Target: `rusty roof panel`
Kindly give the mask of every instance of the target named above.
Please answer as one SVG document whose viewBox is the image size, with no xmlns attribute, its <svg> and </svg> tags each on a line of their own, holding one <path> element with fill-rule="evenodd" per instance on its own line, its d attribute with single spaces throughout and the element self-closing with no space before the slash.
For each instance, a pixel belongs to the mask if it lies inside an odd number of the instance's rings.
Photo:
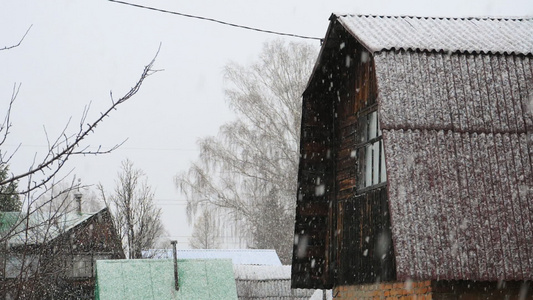
<svg viewBox="0 0 533 300">
<path fill-rule="evenodd" d="M 515 54 L 533 54 L 533 18 L 514 19 L 510 18 L 434 18 L 426 17 L 394 16 L 346 15 L 332 15 L 360 42 L 371 52 L 376 52 L 393 49 L 453 52 Z"/>
</svg>

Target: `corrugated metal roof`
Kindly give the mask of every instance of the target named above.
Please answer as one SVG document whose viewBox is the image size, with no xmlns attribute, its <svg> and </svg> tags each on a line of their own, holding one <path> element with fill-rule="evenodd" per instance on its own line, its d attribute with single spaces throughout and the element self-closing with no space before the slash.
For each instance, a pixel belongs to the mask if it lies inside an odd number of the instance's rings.
<svg viewBox="0 0 533 300">
<path fill-rule="evenodd" d="M 179 284 L 179 291 L 175 290 L 173 259 L 149 260 L 101 260 L 97 261 L 96 289 L 95 298 L 101 300 L 110 299 L 114 300 L 155 299 L 196 299 L 200 300 L 223 299 L 237 299 L 236 287 L 233 275 L 232 264 L 230 260 L 220 260 L 216 259 L 206 260 L 178 260 Z"/>
<path fill-rule="evenodd" d="M 267 249 L 186 249 L 177 251 L 178 258 L 183 259 L 232 259 L 233 264 L 260 265 L 276 265 L 281 266 L 282 264 L 275 250 Z M 156 259 L 173 258 L 172 249 L 151 249 L 146 251 L 142 251 L 143 258 L 152 258 Z"/>
<path fill-rule="evenodd" d="M 291 266 L 269 266 L 247 265 L 234 265 L 234 271 L 239 299 L 266 299 L 279 300 L 310 299 L 316 290 L 306 289 L 291 289 Z"/>
<path fill-rule="evenodd" d="M 286 279 L 290 279 L 291 273 L 291 265 L 279 266 L 265 266 L 243 265 L 234 265 L 234 271 L 236 279 L 247 280 L 263 280 Z"/>
<path fill-rule="evenodd" d="M 533 73 L 533 57 L 527 56 L 480 55 L 404 52 L 380 52 L 374 56 L 378 89 L 378 100 L 385 147 L 393 238 L 395 245 L 398 279 L 499 280 L 533 280 Z"/>
<path fill-rule="evenodd" d="M 8 241 L 9 245 L 12 246 L 38 244 L 51 241 L 63 233 L 67 232 L 87 220 L 91 217 L 102 212 L 105 208 L 103 209 L 95 213 L 85 213 L 79 214 L 75 212 L 70 212 L 58 215 L 50 214 L 38 211 L 31 214 L 26 221 L 26 214 L 18 214 L 18 220 L 15 221 L 11 220 L 12 224 L 17 225 L 10 234 Z"/>
<path fill-rule="evenodd" d="M 393 49 L 439 51 L 451 52 L 486 53 L 502 53 L 529 54 L 533 53 L 533 18 L 516 19 L 492 18 L 440 18 L 396 16 L 345 15 L 335 14 L 331 17 L 335 18 L 371 52 L 376 52 Z"/>
<path fill-rule="evenodd" d="M 533 95 L 533 79 L 531 67 L 532 61 L 531 57 L 479 55 L 453 55 L 422 53 L 399 53 L 385 52 L 375 55 L 375 65 L 379 89 L 380 119 L 383 128 L 394 129 L 407 128 L 430 129 L 493 133 L 514 133 L 533 132 L 533 120 L 531 103 Z"/>
<path fill-rule="evenodd" d="M 20 212 L 0 212 L 0 234 L 10 229 L 15 225 L 17 220 L 19 219 Z"/>
</svg>

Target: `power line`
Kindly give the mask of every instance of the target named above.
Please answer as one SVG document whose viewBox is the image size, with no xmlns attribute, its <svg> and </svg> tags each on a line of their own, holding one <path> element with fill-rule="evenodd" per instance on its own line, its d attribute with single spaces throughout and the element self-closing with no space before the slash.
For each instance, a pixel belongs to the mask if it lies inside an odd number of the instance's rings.
<svg viewBox="0 0 533 300">
<path fill-rule="evenodd" d="M 148 147 L 128 147 L 122 146 L 116 149 L 117 150 L 124 150 L 147 151 L 189 151 L 193 152 L 194 151 L 198 151 L 197 149 L 191 148 L 170 148 Z M 1 145 L 4 146 L 10 147 L 33 148 L 48 148 L 49 146 L 50 145 L 40 144 L 4 144 L 6 145 Z M 104 148 L 104 147 L 90 146 L 86 148 L 89 150 L 94 149 Z M 110 146 L 106 146 L 105 148 L 113 148 Z"/>
<path fill-rule="evenodd" d="M 219 20 L 205 17 L 198 16 L 182 13 L 160 9 L 126 2 L 115 0 L 108 0 L 108 1 L 126 5 L 146 9 L 166 13 L 185 17 L 192 18 L 218 23 L 224 25 L 255 31 L 272 34 L 278 35 L 285 36 L 300 38 L 304 39 L 321 40 L 321 38 L 305 36 L 295 34 L 285 33 L 268 30 L 261 29 L 247 26 L 240 25 Z"/>
</svg>

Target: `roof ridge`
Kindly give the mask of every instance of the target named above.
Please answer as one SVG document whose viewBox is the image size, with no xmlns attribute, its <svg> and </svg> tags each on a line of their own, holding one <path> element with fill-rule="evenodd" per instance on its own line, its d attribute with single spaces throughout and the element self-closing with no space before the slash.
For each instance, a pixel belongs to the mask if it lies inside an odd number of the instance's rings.
<svg viewBox="0 0 533 300">
<path fill-rule="evenodd" d="M 427 19 L 450 20 L 493 20 L 497 21 L 506 20 L 533 20 L 533 16 L 461 16 L 431 16 L 409 15 L 389 15 L 367 14 L 363 14 L 341 13 L 332 13 L 337 17 L 355 17 L 388 18 L 398 18 L 403 19 L 407 18 L 414 19 Z"/>
<path fill-rule="evenodd" d="M 334 15 L 329 19 L 335 24 L 339 24 L 371 53 L 394 49 L 398 50 L 439 52 L 452 53 L 483 53 L 517 55 L 533 55 L 533 37 L 530 33 L 533 29 L 533 17 L 518 19 L 495 17 L 469 17 L 453 18 L 431 17 L 387 16 L 359 15 Z"/>
</svg>

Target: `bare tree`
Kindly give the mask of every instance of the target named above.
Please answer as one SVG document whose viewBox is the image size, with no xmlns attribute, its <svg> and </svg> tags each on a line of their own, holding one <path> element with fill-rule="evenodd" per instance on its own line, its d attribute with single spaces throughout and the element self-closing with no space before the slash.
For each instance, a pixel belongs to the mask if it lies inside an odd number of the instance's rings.
<svg viewBox="0 0 533 300">
<path fill-rule="evenodd" d="M 154 194 L 151 188 L 148 184 L 143 171 L 135 168 L 130 160 L 124 160 L 122 163 L 122 168 L 118 175 L 118 179 L 113 194 L 107 197 L 101 184 L 100 189 L 103 198 L 106 204 L 114 214 L 114 224 L 122 239 L 124 251 L 130 259 L 135 259 L 142 258 L 142 250 L 148 249 L 154 247 L 158 239 L 164 232 L 164 228 L 160 219 L 162 210 L 154 205 Z"/>
<path fill-rule="evenodd" d="M 41 258 L 54 256 L 50 247 L 42 247 L 38 245 L 47 245 L 53 232 L 58 230 L 58 225 L 65 212 L 62 208 L 62 204 L 68 202 L 66 196 L 71 191 L 80 187 L 79 183 L 59 186 L 68 175 L 61 177 L 57 176 L 73 156 L 90 154 L 95 155 L 109 153 L 120 146 L 120 143 L 108 149 L 90 150 L 90 146 L 82 144 L 111 113 L 137 93 L 145 79 L 155 72 L 152 68 L 155 58 L 145 67 L 139 79 L 125 95 L 116 100 L 111 93 L 110 105 L 93 120 L 88 119 L 89 106 L 85 107 L 77 129 L 71 131 L 70 120 L 56 138 L 51 138 L 45 131 L 48 142 L 48 147 L 41 159 L 37 160 L 37 155 L 28 158 L 29 165 L 24 172 L 6 174 L 0 178 L 0 190 L 9 190 L 11 186 L 15 185 L 22 201 L 22 211 L 13 214 L 1 213 L 0 239 L 2 264 L 2 296 L 14 299 L 43 299 L 48 293 L 60 287 L 60 279 L 65 276 L 65 269 L 54 268 L 50 270 L 46 264 Z M 12 126 L 11 113 L 22 85 L 15 83 L 5 111 L 4 120 L 0 122 L 0 170 L 6 170 L 10 162 L 17 154 L 17 150 L 7 151 L 2 147 L 6 141 L 10 139 L 10 130 Z M 4 46 L 1 50 L 16 51 L 28 33 L 29 29 L 18 43 L 11 46 Z M 10 266 L 18 269 L 9 271 L 17 275 L 9 280 L 9 284 L 6 284 L 6 268 Z M 44 209 L 54 201 L 56 210 Z M 16 248 L 11 247 L 15 244 Z"/>
<path fill-rule="evenodd" d="M 286 44 L 280 41 L 265 44 L 257 62 L 245 67 L 231 62 L 225 69 L 225 78 L 229 83 L 226 94 L 229 105 L 237 115 L 237 119 L 222 126 L 217 137 L 207 137 L 200 140 L 200 158 L 187 171 L 176 176 L 176 185 L 187 196 L 189 216 L 193 216 L 200 204 L 225 214 L 230 213 L 227 222 L 235 225 L 248 240 L 250 247 L 275 248 L 283 262 L 289 262 L 292 250 L 293 219 L 296 199 L 298 154 L 301 114 L 301 97 L 316 58 L 316 48 L 308 44 L 292 43 Z M 275 214 L 264 213 L 271 209 L 267 203 L 275 205 Z"/>
<path fill-rule="evenodd" d="M 189 244 L 193 249 L 215 249 L 220 246 L 220 242 L 218 241 L 219 235 L 218 225 L 216 222 L 216 220 L 209 209 L 203 209 L 201 214 L 198 216 L 194 225 L 192 235 Z"/>
</svg>

